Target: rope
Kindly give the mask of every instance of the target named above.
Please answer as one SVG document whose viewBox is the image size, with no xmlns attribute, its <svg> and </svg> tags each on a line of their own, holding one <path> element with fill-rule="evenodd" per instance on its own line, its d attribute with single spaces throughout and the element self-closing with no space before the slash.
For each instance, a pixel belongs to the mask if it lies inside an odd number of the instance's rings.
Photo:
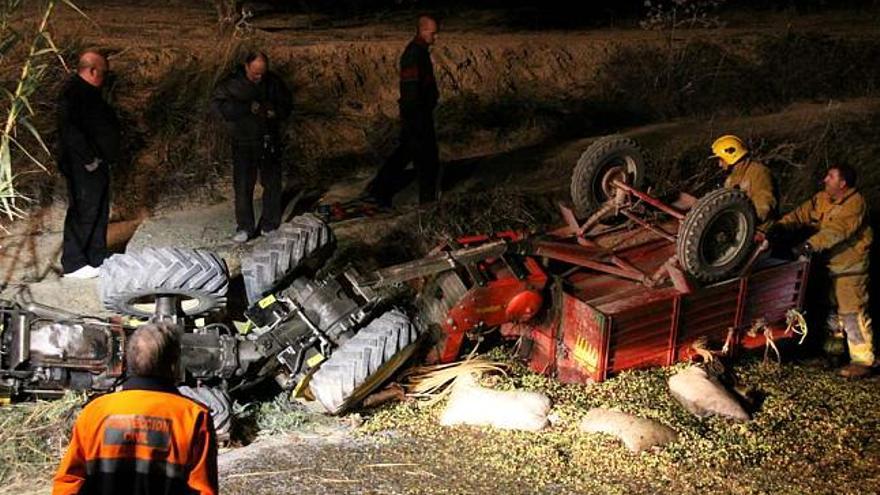
<svg viewBox="0 0 880 495">
<path fill-rule="evenodd" d="M 785 332 L 787 334 L 791 333 L 795 335 L 800 335 L 801 337 L 798 342 L 798 346 L 804 343 L 808 333 L 808 328 L 806 320 L 803 314 L 796 309 L 792 308 L 786 312 L 786 322 L 787 326 Z"/>
<path fill-rule="evenodd" d="M 767 361 L 769 351 L 771 347 L 776 355 L 776 359 L 777 363 L 781 364 L 781 356 L 780 352 L 773 339 L 772 330 L 768 325 L 764 327 L 765 346 L 764 361 Z"/>
<path fill-rule="evenodd" d="M 748 330 L 747 335 L 753 338 L 758 336 L 758 332 L 762 330 L 763 335 L 765 339 L 765 343 L 764 362 L 767 362 L 769 357 L 770 351 L 772 349 L 776 356 L 777 363 L 781 363 L 781 354 L 773 338 L 772 329 L 767 324 L 765 319 L 761 318 L 755 320 L 751 328 Z"/>
<path fill-rule="evenodd" d="M 726 356 L 729 355 L 730 349 L 733 343 L 735 334 L 735 328 L 731 326 L 728 330 L 723 347 L 722 348 L 721 353 Z"/>
</svg>

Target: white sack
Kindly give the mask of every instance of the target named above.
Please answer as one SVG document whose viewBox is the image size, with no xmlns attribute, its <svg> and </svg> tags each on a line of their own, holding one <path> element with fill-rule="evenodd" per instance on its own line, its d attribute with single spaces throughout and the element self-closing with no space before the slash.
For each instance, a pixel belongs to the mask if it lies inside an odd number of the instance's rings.
<svg viewBox="0 0 880 495">
<path fill-rule="evenodd" d="M 497 428 L 536 431 L 540 430 L 548 424 L 548 415 L 551 405 L 549 398 L 540 393 L 524 391 L 497 391 L 481 387 L 471 375 L 466 375 L 456 379 L 446 407 L 441 416 L 440 423 L 445 426 L 462 424 L 478 426 L 492 426 Z"/>
<path fill-rule="evenodd" d="M 709 375 L 702 367 L 692 366 L 670 377 L 668 383 L 670 391 L 676 400 L 691 413 L 699 417 L 718 415 L 746 422 L 750 417 L 733 394 L 726 389 L 715 377 Z"/>
<path fill-rule="evenodd" d="M 590 410 L 582 420 L 579 427 L 581 431 L 589 433 L 605 433 L 619 438 L 630 451 L 637 453 L 653 447 L 658 447 L 677 440 L 677 432 L 670 428 L 654 420 L 639 417 L 618 411 L 600 408 L 595 408 Z"/>
</svg>

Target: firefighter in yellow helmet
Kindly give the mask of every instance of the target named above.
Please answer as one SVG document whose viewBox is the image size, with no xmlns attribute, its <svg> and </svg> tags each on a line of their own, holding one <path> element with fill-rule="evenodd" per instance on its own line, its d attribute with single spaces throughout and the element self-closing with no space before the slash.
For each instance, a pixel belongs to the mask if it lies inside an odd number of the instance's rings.
<svg viewBox="0 0 880 495">
<path fill-rule="evenodd" d="M 873 335 L 870 317 L 867 312 L 868 304 L 869 247 L 874 237 L 867 216 L 868 209 L 864 198 L 856 189 L 857 176 L 853 168 L 841 163 L 829 168 L 824 179 L 824 190 L 819 192 L 812 198 L 781 218 L 774 228 L 811 227 L 816 232 L 795 251 L 802 254 L 821 253 L 827 260 L 832 282 L 829 296 L 832 307 L 828 320 L 828 334 L 824 345 L 825 351 L 832 354 L 843 353 L 842 337 L 845 332 L 851 363 L 840 370 L 840 375 L 851 378 L 860 378 L 870 374 L 874 360 Z"/>
<path fill-rule="evenodd" d="M 776 211 L 777 201 L 773 185 L 772 175 L 767 167 L 758 161 L 751 158 L 747 147 L 741 139 L 733 135 L 724 135 L 715 140 L 712 147 L 713 156 L 717 158 L 719 166 L 729 174 L 724 183 L 724 188 L 737 188 L 746 193 L 753 203 L 761 231 L 768 220 L 772 219 Z"/>
</svg>

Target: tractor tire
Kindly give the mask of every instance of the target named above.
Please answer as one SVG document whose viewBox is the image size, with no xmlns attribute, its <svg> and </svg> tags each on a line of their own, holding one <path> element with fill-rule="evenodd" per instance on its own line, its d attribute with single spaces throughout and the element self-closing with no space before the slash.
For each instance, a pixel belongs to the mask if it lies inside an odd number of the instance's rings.
<svg viewBox="0 0 880 495">
<path fill-rule="evenodd" d="M 313 214 L 305 214 L 296 217 L 265 236 L 257 242 L 252 251 L 242 258 L 241 267 L 248 303 L 253 304 L 276 288 L 296 270 L 311 261 L 324 261 L 332 252 L 335 241 L 333 233 L 326 223 Z"/>
<path fill-rule="evenodd" d="M 430 335 L 431 345 L 437 346 L 443 343 L 445 335 L 442 326 L 448 317 L 449 311 L 461 301 L 467 292 L 467 287 L 459 274 L 454 270 L 450 270 L 439 273 L 427 281 L 416 302 L 416 307 L 418 308 L 421 321 L 425 324 Z"/>
<path fill-rule="evenodd" d="M 409 317 L 398 310 L 390 310 L 374 320 L 350 339 L 342 344 L 320 367 L 311 378 L 309 385 L 312 394 L 329 414 L 340 414 L 358 403 L 381 385 L 410 358 L 416 349 L 419 330 Z"/>
<path fill-rule="evenodd" d="M 756 221 L 756 215 L 751 201 L 745 193 L 738 189 L 717 189 L 700 198 L 681 223 L 677 239 L 676 252 L 680 264 L 687 272 L 700 282 L 708 283 L 721 280 L 739 268 L 752 252 Z"/>
<path fill-rule="evenodd" d="M 611 135 L 600 138 L 591 144 L 581 155 L 574 169 L 571 180 L 571 197 L 576 214 L 581 217 L 586 217 L 605 203 L 613 194 L 613 187 L 609 183 L 610 178 L 624 178 L 623 182 L 637 189 L 643 187 L 647 165 L 647 155 L 634 140 L 620 135 Z"/>
<path fill-rule="evenodd" d="M 149 247 L 135 253 L 115 254 L 102 264 L 99 285 L 99 296 L 106 309 L 130 316 L 145 317 L 153 316 L 156 296 L 172 295 L 181 296 L 180 308 L 187 316 L 194 316 L 215 311 L 225 306 L 228 286 L 228 272 L 225 262 L 217 255 L 208 251 L 191 249 Z"/>
<path fill-rule="evenodd" d="M 226 391 L 218 387 L 207 387 L 203 386 L 197 387 L 181 386 L 177 389 L 182 395 L 191 399 L 209 408 L 214 425 L 218 441 L 224 442 L 229 440 L 232 427 L 232 400 Z"/>
</svg>

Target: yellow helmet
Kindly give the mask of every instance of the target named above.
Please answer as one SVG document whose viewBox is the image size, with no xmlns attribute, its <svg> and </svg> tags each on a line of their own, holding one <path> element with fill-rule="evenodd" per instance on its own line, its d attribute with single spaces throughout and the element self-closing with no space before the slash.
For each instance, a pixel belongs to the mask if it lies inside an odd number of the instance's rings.
<svg viewBox="0 0 880 495">
<path fill-rule="evenodd" d="M 749 151 L 745 144 L 739 137 L 732 135 L 724 135 L 715 140 L 712 146 L 712 151 L 714 156 L 720 158 L 726 166 L 732 166 L 745 156 Z"/>
</svg>

